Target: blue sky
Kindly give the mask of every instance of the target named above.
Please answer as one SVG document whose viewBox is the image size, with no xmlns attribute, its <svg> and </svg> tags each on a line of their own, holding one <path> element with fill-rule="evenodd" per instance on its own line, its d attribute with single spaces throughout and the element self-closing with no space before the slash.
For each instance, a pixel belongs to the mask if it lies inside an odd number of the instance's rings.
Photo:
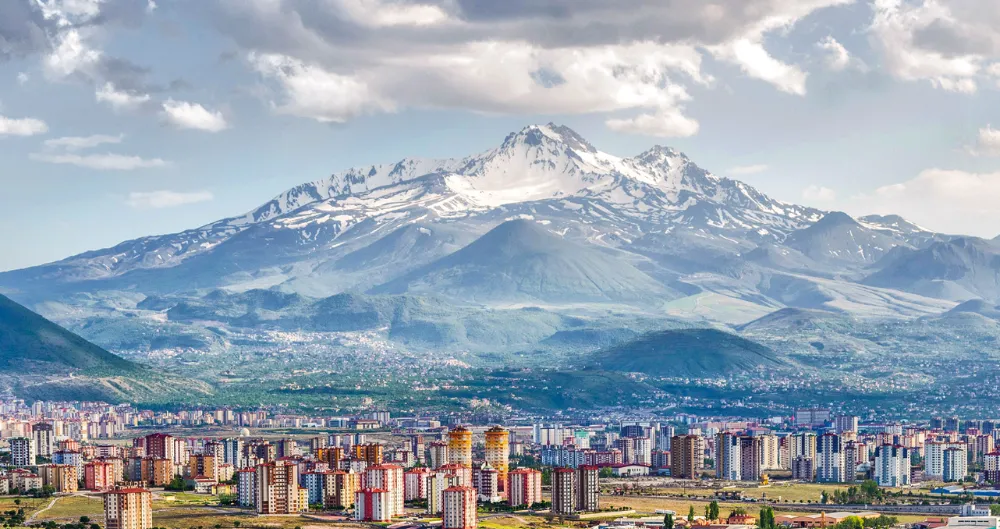
<svg viewBox="0 0 1000 529">
<path fill-rule="evenodd" d="M 4 236 L 0 270 L 39 264 L 136 237 L 177 231 L 248 211 L 289 187 L 350 167 L 403 158 L 462 156 L 497 146 L 506 134 L 532 123 L 555 121 L 574 128 L 602 150 L 621 155 L 637 154 L 656 143 L 677 147 L 712 172 L 745 180 L 779 199 L 854 214 L 899 213 L 931 229 L 990 237 L 1000 234 L 1000 141 L 1000 92 L 1000 15 L 988 0 L 507 0 L 110 0 L 11 0 L 0 3 L 0 229 Z"/>
</svg>

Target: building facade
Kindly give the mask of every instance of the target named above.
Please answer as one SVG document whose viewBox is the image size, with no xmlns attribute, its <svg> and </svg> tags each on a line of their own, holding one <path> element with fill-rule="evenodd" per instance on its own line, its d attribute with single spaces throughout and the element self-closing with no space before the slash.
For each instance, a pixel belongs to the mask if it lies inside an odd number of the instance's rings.
<svg viewBox="0 0 1000 529">
<path fill-rule="evenodd" d="M 901 487 L 911 484 L 911 457 L 909 449 L 902 446 L 886 444 L 876 447 L 873 473 L 874 479 L 880 487 Z"/>
<path fill-rule="evenodd" d="M 542 476 L 540 471 L 532 469 L 518 469 L 511 471 L 508 475 L 507 492 L 508 502 L 512 507 L 531 506 L 542 501 L 542 492 L 541 488 Z"/>
<path fill-rule="evenodd" d="M 148 490 L 140 488 L 123 488 L 107 491 L 103 495 L 105 521 L 104 528 L 109 529 L 149 529 L 153 528 L 152 517 L 151 495 Z"/>
<path fill-rule="evenodd" d="M 554 468 L 551 473 L 551 510 L 553 514 L 562 515 L 571 515 L 577 512 L 576 506 L 577 496 L 576 486 L 577 482 L 576 474 L 573 469 L 567 468 Z"/>
<path fill-rule="evenodd" d="M 841 438 L 838 434 L 828 433 L 818 437 L 818 442 L 816 458 L 816 481 L 823 483 L 841 483 L 845 481 L 845 473 L 844 471 L 845 461 Z"/>
<path fill-rule="evenodd" d="M 476 492 L 472 487 L 451 487 L 443 491 L 443 506 L 442 529 L 474 529 L 478 526 Z"/>
</svg>

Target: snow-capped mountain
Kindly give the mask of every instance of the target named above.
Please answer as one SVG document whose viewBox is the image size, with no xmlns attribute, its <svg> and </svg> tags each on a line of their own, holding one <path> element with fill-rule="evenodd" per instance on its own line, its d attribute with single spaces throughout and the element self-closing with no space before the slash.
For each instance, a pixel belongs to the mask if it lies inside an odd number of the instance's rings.
<svg viewBox="0 0 1000 529">
<path fill-rule="evenodd" d="M 298 230 L 300 243 L 329 242 L 358 222 L 409 208 L 422 208 L 432 215 L 451 217 L 474 214 L 543 200 L 570 199 L 557 207 L 576 209 L 575 200 L 607 204 L 633 220 L 660 226 L 663 231 L 678 225 L 751 233 L 756 237 L 780 240 L 790 231 L 804 227 L 823 216 L 813 209 L 781 203 L 740 182 L 718 177 L 692 163 L 685 155 L 667 147 L 655 147 L 633 158 L 620 158 L 597 150 L 571 129 L 550 124 L 530 127 L 509 135 L 498 148 L 462 159 L 440 160 L 405 159 L 395 163 L 356 168 L 292 188 L 250 212 L 180 233 L 126 241 L 112 248 L 81 254 L 37 269 L 46 280 L 74 281 L 114 277 L 134 270 L 172 267 L 194 256 L 216 251 L 218 246 L 257 226 L 269 230 Z"/>
<path fill-rule="evenodd" d="M 539 258 L 530 278 L 505 278 L 514 281 L 545 281 L 545 274 L 534 274 L 545 261 L 574 269 L 581 292 L 560 292 L 559 300 L 602 300 L 596 292 L 616 291 L 606 299 L 640 299 L 647 311 L 655 296 L 619 296 L 617 288 L 582 283 L 615 270 L 608 263 L 617 260 L 643 290 L 658 293 L 660 302 L 709 292 L 770 308 L 801 299 L 824 306 L 837 296 L 777 295 L 774 285 L 797 285 L 796 290 L 833 287 L 800 286 L 818 278 L 845 277 L 861 280 L 865 268 L 896 249 L 921 249 L 939 237 L 895 216 L 858 219 L 774 200 L 745 183 L 714 175 L 674 149 L 658 146 L 626 159 L 600 151 L 570 128 L 550 124 L 531 126 L 507 136 L 497 148 L 461 159 L 435 160 L 405 159 L 396 163 L 351 169 L 289 190 L 248 213 L 175 234 L 138 239 L 43 266 L 0 274 L 0 288 L 31 302 L 96 291 L 127 291 L 153 295 L 168 295 L 224 287 L 234 291 L 266 287 L 320 298 L 343 292 L 398 292 L 416 289 L 404 276 L 424 267 L 435 270 L 433 279 L 420 279 L 420 295 L 434 294 L 433 285 L 448 285 L 447 294 L 463 302 L 462 293 L 477 292 L 476 299 L 498 300 L 494 290 L 455 281 L 446 257 L 470 246 L 481 259 L 498 237 L 479 239 L 496 227 L 514 219 L 534 220 L 549 236 L 527 229 L 514 230 L 542 240 L 557 236 L 570 244 L 553 246 L 549 258 Z M 586 263 L 599 263 L 600 271 L 574 268 L 571 257 L 554 255 L 561 250 L 587 256 Z M 896 300 L 854 283 L 844 296 Z M 526 286 L 520 291 L 540 293 L 537 302 L 553 302 L 546 287 Z M 467 278 L 499 277 L 508 272 L 473 273 L 464 263 L 460 268 Z M 806 274 L 793 280 L 773 280 L 774 275 Z M 527 293 L 518 302 L 531 302 Z"/>
</svg>

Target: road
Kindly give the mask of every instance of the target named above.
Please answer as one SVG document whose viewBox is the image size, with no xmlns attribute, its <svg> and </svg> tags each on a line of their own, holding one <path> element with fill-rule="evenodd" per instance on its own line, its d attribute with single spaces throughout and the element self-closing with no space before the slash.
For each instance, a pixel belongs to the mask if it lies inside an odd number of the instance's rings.
<svg viewBox="0 0 1000 529">
<path fill-rule="evenodd" d="M 53 497 L 47 506 L 33 513 L 30 517 L 25 520 L 25 525 L 29 525 L 34 521 L 37 516 L 48 510 L 52 508 L 55 504 L 62 497 Z"/>
</svg>

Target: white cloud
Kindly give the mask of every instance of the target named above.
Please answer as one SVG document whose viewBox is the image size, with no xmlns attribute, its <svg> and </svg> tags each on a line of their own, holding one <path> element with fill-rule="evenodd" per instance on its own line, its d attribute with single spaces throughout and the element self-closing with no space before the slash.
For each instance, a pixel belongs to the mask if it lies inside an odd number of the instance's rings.
<svg viewBox="0 0 1000 529">
<path fill-rule="evenodd" d="M 0 136 L 30 136 L 47 133 L 48 127 L 44 121 L 33 118 L 23 118 L 17 119 L 0 116 Z"/>
<path fill-rule="evenodd" d="M 221 0 L 223 28 L 247 54 L 251 67 L 261 74 L 270 93 L 265 97 L 275 112 L 328 122 L 344 122 L 361 115 L 396 111 L 403 108 L 457 109 L 500 114 L 574 114 L 617 113 L 605 121 L 614 130 L 662 136 L 687 136 L 698 132 L 698 122 L 684 113 L 691 86 L 711 87 L 715 79 L 701 70 L 704 51 L 785 92 L 801 95 L 806 93 L 807 74 L 798 66 L 772 56 L 763 43 L 819 9 L 852 3 L 857 0 L 721 0 L 706 6 L 703 0 L 627 0 L 627 5 L 612 2 L 544 3 L 526 1 L 482 2 L 459 0 L 328 0 L 318 7 L 289 0 Z"/>
<path fill-rule="evenodd" d="M 150 101 L 151 97 L 149 94 L 139 93 L 133 93 L 117 90 L 113 84 L 109 82 L 97 89 L 95 95 L 97 102 L 105 102 L 111 105 L 115 110 L 134 109 Z"/>
<path fill-rule="evenodd" d="M 309 64 L 289 56 L 270 54 L 250 54 L 249 59 L 256 70 L 264 76 L 277 82 L 282 94 L 282 102 L 271 101 L 272 108 L 279 113 L 312 119 L 322 122 L 342 123 L 358 115 L 373 111 L 393 111 L 394 105 L 384 100 L 358 78 L 328 72 L 318 66 Z"/>
<path fill-rule="evenodd" d="M 184 192 L 178 192 L 166 190 L 148 192 L 130 192 L 126 200 L 126 204 L 133 208 L 140 209 L 147 209 L 151 208 L 155 209 L 175 207 L 190 204 L 210 201 L 214 199 L 214 195 L 208 191 Z"/>
<path fill-rule="evenodd" d="M 757 165 L 737 166 L 729 169 L 726 173 L 736 176 L 757 174 L 768 170 L 769 166 L 765 164 L 755 164 Z"/>
<path fill-rule="evenodd" d="M 34 160 L 47 163 L 72 165 L 89 169 L 102 170 L 130 171 L 140 169 L 165 167 L 169 163 L 159 158 L 146 159 L 141 157 L 108 153 L 102 154 L 89 154 L 83 155 L 71 153 L 31 153 L 30 158 Z"/>
<path fill-rule="evenodd" d="M 921 0 L 910 2 L 898 0 L 873 0 L 875 14 L 872 26 L 873 40 L 883 56 L 883 64 L 890 73 L 901 79 L 911 81 L 925 81 L 942 90 L 964 93 L 975 93 L 989 58 L 1000 58 L 1000 22 L 994 0 Z"/>
<path fill-rule="evenodd" d="M 17 76 L 17 82 L 21 85 L 22 85 L 26 84 L 29 80 L 30 79 L 28 74 L 24 72 L 20 72 Z"/>
<path fill-rule="evenodd" d="M 101 52 L 91 48 L 84 39 L 80 30 L 71 28 L 60 35 L 54 48 L 49 54 L 45 62 L 46 71 L 50 77 L 59 78 L 64 78 L 78 71 L 91 69 L 100 60 Z"/>
<path fill-rule="evenodd" d="M 72 151 L 92 148 L 104 144 L 118 144 L 123 141 L 124 135 L 113 136 L 107 135 L 92 135 L 84 137 L 64 137 L 49 139 L 44 142 L 45 147 L 52 149 L 63 149 Z"/>
<path fill-rule="evenodd" d="M 781 91 L 796 95 L 805 95 L 807 74 L 798 67 L 781 62 L 770 55 L 764 47 L 759 38 L 755 39 L 738 39 L 724 45 L 711 48 L 712 53 L 718 58 L 737 64 L 749 76 L 771 83 Z"/>
<path fill-rule="evenodd" d="M 1000 201 L 1000 173 L 977 173 L 955 170 L 935 169 L 924 170 L 917 177 L 905 182 L 879 187 L 872 193 L 852 198 L 850 207 L 857 213 L 899 214 L 931 229 L 947 233 L 962 233 L 993 237 L 1000 226 L 1000 208 L 995 207 Z"/>
<path fill-rule="evenodd" d="M 989 124 L 987 127 L 980 129 L 977 138 L 976 144 L 967 148 L 968 152 L 977 156 L 1000 156 L 1000 130 L 992 128 Z"/>
<path fill-rule="evenodd" d="M 816 11 L 826 8 L 854 3 L 855 0 L 799 0 L 786 4 L 780 2 L 774 3 L 781 6 L 780 10 L 746 27 L 740 37 L 731 39 L 719 45 L 706 47 L 717 58 L 738 65 L 747 76 L 768 82 L 783 92 L 795 95 L 805 95 L 807 91 L 806 84 L 808 74 L 799 67 L 782 61 L 772 56 L 764 46 L 765 38 L 773 33 L 790 29 L 800 20 Z"/>
<path fill-rule="evenodd" d="M 387 2 L 383 0 L 335 0 L 331 2 L 357 24 L 375 27 L 410 26 L 425 26 L 437 24 L 447 21 L 450 16 L 439 6 L 428 4 L 412 4 L 396 2 Z"/>
<path fill-rule="evenodd" d="M 667 138 L 676 137 L 687 137 L 695 135 L 699 130 L 700 126 L 698 122 L 683 115 L 678 111 L 669 110 L 652 114 L 644 113 L 629 119 L 610 119 L 605 122 L 610 129 L 620 132 Z"/>
<path fill-rule="evenodd" d="M 219 132 L 229 127 L 221 112 L 211 112 L 200 104 L 170 99 L 162 104 L 162 115 L 167 122 L 176 128 L 200 130 L 210 132 Z"/>
<path fill-rule="evenodd" d="M 841 71 L 847 68 L 851 62 L 851 55 L 845 47 L 832 36 L 828 36 L 817 43 L 817 47 L 825 52 L 825 63 L 830 70 L 837 71 Z"/>
<path fill-rule="evenodd" d="M 802 191 L 802 197 L 806 202 L 813 203 L 831 202 L 837 199 L 836 191 L 827 187 L 815 185 L 810 185 Z"/>
<path fill-rule="evenodd" d="M 417 61 L 410 57 L 386 58 L 382 63 L 346 76 L 289 56 L 250 54 L 250 63 L 276 87 L 277 96 L 271 103 L 276 112 L 314 119 L 323 122 L 343 122 L 362 114 L 394 111 L 403 105 L 424 108 L 459 108 L 481 112 L 512 114 L 527 113 L 572 114 L 640 110 L 637 117 L 609 120 L 607 124 L 620 130 L 662 136 L 686 136 L 697 132 L 697 122 L 682 115 L 681 102 L 691 99 L 685 88 L 673 79 L 679 76 L 707 86 L 713 79 L 701 73 L 701 57 L 696 48 L 645 43 L 568 50 L 539 48 L 523 42 L 481 42 L 432 54 Z"/>
</svg>

